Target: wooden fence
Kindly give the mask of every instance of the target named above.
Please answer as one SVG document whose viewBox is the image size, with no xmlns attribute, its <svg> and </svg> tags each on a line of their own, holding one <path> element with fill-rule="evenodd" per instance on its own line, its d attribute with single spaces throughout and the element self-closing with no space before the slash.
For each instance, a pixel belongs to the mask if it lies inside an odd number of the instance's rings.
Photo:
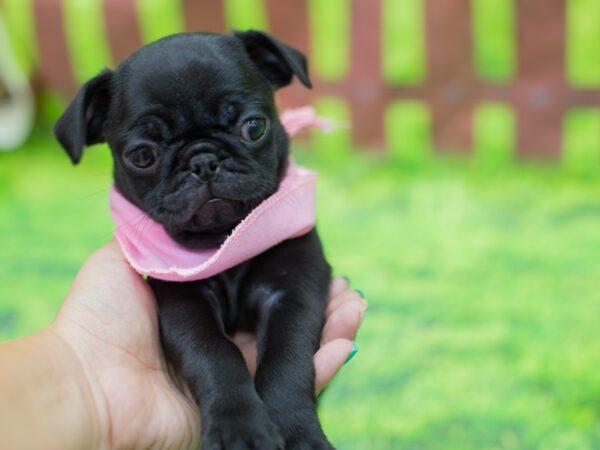
<svg viewBox="0 0 600 450">
<path fill-rule="evenodd" d="M 437 151 L 472 149 L 473 143 L 473 117 L 475 109 L 483 102 L 499 102 L 510 106 L 514 112 L 516 127 L 516 148 L 520 156 L 553 159 L 561 152 L 563 116 L 572 107 L 600 107 L 600 88 L 576 89 L 570 86 L 565 75 L 566 11 L 567 0 L 517 0 L 513 2 L 516 63 L 513 76 L 499 83 L 482 80 L 474 67 L 474 42 L 472 16 L 472 0 L 421 0 L 422 11 L 425 72 L 422 80 L 405 84 L 389 81 L 383 74 L 383 15 L 394 0 L 326 0 L 333 7 L 345 6 L 348 18 L 347 45 L 342 49 L 347 55 L 347 68 L 338 76 L 323 76 L 318 71 L 313 74 L 315 89 L 311 94 L 294 84 L 282 94 L 281 101 L 285 106 L 305 105 L 324 95 L 340 97 L 349 107 L 353 141 L 360 146 L 384 149 L 386 141 L 384 116 L 389 105 L 397 101 L 418 100 L 428 105 L 433 145 Z M 156 0 L 2 0 L 7 16 L 13 15 L 20 28 L 12 27 L 18 53 L 31 55 L 30 69 L 44 86 L 57 90 L 65 96 L 71 96 L 84 78 L 105 65 L 114 65 L 149 39 L 181 29 L 223 31 L 231 25 L 229 18 L 240 8 L 258 8 L 263 15 L 258 24 L 311 56 L 324 43 L 310 40 L 314 35 L 314 6 L 319 4 L 318 0 L 175 0 L 167 2 Z M 29 49 L 25 47 L 27 28 L 35 38 Z M 176 8 L 175 18 L 159 16 L 164 9 L 171 11 Z M 82 22 L 73 23 L 73 11 L 81 13 L 74 19 Z M 148 17 L 158 14 L 158 20 Z"/>
</svg>

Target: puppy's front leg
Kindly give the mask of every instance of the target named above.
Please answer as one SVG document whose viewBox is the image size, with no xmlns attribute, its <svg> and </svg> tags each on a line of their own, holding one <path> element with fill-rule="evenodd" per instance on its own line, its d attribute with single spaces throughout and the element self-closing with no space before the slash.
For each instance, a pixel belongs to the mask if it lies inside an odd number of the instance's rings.
<svg viewBox="0 0 600 450">
<path fill-rule="evenodd" d="M 169 283 L 151 279 L 151 285 L 157 298 L 163 349 L 168 360 L 184 378 L 200 408 L 203 449 L 283 449 L 283 442 L 275 426 L 268 416 L 265 406 L 257 394 L 253 382 L 238 348 L 224 336 L 222 322 L 216 313 L 218 300 L 212 290 L 201 283 Z"/>
<path fill-rule="evenodd" d="M 256 389 L 267 406 L 272 419 L 276 422 L 286 442 L 286 449 L 291 450 L 309 449 L 320 450 L 334 449 L 326 438 L 319 423 L 316 411 L 314 355 L 319 346 L 329 282 L 330 270 L 322 255 L 316 232 L 301 238 L 285 242 L 257 261 L 261 274 L 255 274 L 258 288 L 254 292 L 254 305 L 257 312 L 258 364 L 255 379 Z"/>
</svg>

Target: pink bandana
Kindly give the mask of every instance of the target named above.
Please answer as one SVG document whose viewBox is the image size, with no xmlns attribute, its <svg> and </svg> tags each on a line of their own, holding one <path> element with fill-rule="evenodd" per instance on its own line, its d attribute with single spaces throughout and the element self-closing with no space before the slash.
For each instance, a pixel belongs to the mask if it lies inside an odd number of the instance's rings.
<svg viewBox="0 0 600 450">
<path fill-rule="evenodd" d="M 316 173 L 297 165 L 290 159 L 287 171 L 277 191 L 258 206 L 238 224 L 219 248 L 196 250 L 181 246 L 168 235 L 163 227 L 126 199 L 113 186 L 110 191 L 110 209 L 116 225 L 115 235 L 127 260 L 137 272 L 158 279 L 169 281 L 192 281 L 207 278 L 233 267 L 261 253 L 285 240 L 300 236 L 308 232 L 315 226 L 315 211 Z M 316 117 L 312 108 L 306 107 L 284 113 L 281 120 L 288 134 L 294 134 L 308 126 L 330 128 L 329 122 Z"/>
</svg>

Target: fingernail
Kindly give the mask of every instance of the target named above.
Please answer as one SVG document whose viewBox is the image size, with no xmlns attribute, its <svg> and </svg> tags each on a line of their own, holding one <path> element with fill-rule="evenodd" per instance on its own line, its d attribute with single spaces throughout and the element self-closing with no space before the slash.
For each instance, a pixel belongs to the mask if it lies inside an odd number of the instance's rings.
<svg viewBox="0 0 600 450">
<path fill-rule="evenodd" d="M 342 276 L 342 277 L 347 283 L 349 286 L 351 283 L 351 281 L 349 277 L 345 275 Z"/>
<path fill-rule="evenodd" d="M 344 365 L 348 363 L 354 357 L 358 351 L 358 348 L 356 342 L 352 342 L 353 346 L 344 363 Z"/>
<path fill-rule="evenodd" d="M 365 297 L 365 296 L 362 290 L 358 289 L 355 289 L 355 290 L 360 296 L 360 297 L 364 299 Z"/>
<path fill-rule="evenodd" d="M 368 304 L 365 300 L 364 302 L 364 306 L 361 308 L 360 312 L 360 316 L 361 322 L 364 318 L 365 313 L 368 308 Z"/>
</svg>

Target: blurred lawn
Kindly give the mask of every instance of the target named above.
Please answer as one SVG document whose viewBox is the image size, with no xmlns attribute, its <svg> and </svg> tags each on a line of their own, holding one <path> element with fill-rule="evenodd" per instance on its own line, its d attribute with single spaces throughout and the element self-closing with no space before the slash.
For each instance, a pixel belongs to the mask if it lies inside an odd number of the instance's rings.
<svg viewBox="0 0 600 450">
<path fill-rule="evenodd" d="M 324 396 L 321 412 L 326 430 L 340 449 L 578 449 L 600 449 L 600 329 L 599 259 L 600 179 L 594 175 L 572 175 L 558 167 L 508 166 L 501 169 L 486 168 L 474 160 L 443 160 L 409 163 L 358 154 L 334 160 L 319 147 L 319 151 L 296 151 L 298 160 L 320 170 L 318 224 L 335 272 L 351 276 L 353 285 L 365 291 L 371 304 L 358 340 L 360 351 Z M 106 206 L 111 164 L 106 148 L 89 149 L 80 167 L 73 168 L 45 130 L 18 152 L 0 155 L 0 339 L 14 338 L 34 331 L 50 322 L 83 259 L 111 236 L 111 225 Z"/>
</svg>

